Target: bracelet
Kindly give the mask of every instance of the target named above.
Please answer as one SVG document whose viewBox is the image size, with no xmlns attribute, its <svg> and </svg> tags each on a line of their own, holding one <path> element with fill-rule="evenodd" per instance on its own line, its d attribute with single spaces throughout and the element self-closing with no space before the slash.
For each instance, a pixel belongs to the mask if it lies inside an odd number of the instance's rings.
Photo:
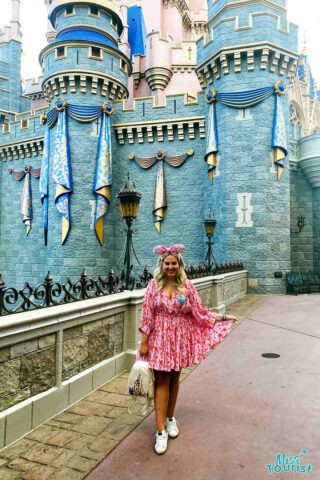
<svg viewBox="0 0 320 480">
<path fill-rule="evenodd" d="M 222 315 L 222 321 L 226 321 L 227 319 L 226 315 Z"/>
</svg>

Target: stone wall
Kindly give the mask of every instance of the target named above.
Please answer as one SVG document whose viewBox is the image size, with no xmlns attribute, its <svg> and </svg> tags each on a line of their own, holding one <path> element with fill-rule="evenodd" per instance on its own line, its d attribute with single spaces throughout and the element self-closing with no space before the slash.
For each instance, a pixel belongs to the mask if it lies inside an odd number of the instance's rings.
<svg viewBox="0 0 320 480">
<path fill-rule="evenodd" d="M 314 235 L 313 228 L 313 193 L 312 188 L 300 169 L 296 170 L 290 171 L 290 177 L 291 189 L 290 194 L 291 198 L 290 202 L 291 216 L 291 271 L 304 271 L 313 270 L 313 251 L 314 247 L 313 242 Z M 297 225 L 298 216 L 302 216 L 305 217 L 305 226 L 300 233 Z"/>
<path fill-rule="evenodd" d="M 56 358 L 57 334 L 50 334 L 0 349 L 0 412 L 24 400 L 54 387 L 56 382 Z M 62 362 L 62 381 L 66 380 L 91 367 L 123 351 L 124 313 L 120 313 L 108 317 L 64 330 L 63 335 Z"/>
<path fill-rule="evenodd" d="M 0 412 L 32 396 L 42 392 L 54 386 L 55 382 L 55 347 L 56 335 L 52 334 L 41 337 L 0 349 Z"/>
<path fill-rule="evenodd" d="M 102 361 L 122 352 L 123 348 L 124 314 L 122 313 L 109 317 L 104 319 L 71 328 L 64 331 L 63 358 L 62 380 L 66 380 L 75 375 Z"/>
</svg>

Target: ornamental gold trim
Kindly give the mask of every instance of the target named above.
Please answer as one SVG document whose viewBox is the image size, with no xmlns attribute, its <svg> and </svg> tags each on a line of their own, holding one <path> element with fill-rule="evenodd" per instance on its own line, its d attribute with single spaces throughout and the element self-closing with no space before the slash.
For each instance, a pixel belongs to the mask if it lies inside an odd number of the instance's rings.
<svg viewBox="0 0 320 480">
<path fill-rule="evenodd" d="M 101 108 L 102 108 L 102 111 L 108 115 L 112 115 L 114 111 L 114 105 L 109 102 L 104 102 Z"/>
<path fill-rule="evenodd" d="M 216 90 L 212 89 L 210 89 L 206 95 L 206 100 L 207 104 L 211 104 L 216 101 Z"/>
<path fill-rule="evenodd" d="M 275 92 L 279 95 L 285 95 L 287 91 L 287 87 L 285 83 L 281 80 L 279 80 L 275 82 L 274 86 Z"/>
<path fill-rule="evenodd" d="M 62 111 L 66 109 L 67 105 L 67 104 L 66 100 L 62 98 L 58 98 L 56 102 L 55 103 L 55 109 L 58 111 Z M 63 105 L 59 107 L 58 104 L 60 101 L 61 103 L 62 101 Z"/>
</svg>

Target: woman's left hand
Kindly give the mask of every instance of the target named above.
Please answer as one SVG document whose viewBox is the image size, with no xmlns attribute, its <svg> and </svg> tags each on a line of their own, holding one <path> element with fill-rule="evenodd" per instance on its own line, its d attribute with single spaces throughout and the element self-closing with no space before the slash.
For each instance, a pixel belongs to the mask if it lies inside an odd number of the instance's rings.
<svg viewBox="0 0 320 480">
<path fill-rule="evenodd" d="M 236 317 L 228 315 L 226 321 L 228 321 L 233 320 L 231 321 L 236 322 L 238 319 Z"/>
</svg>

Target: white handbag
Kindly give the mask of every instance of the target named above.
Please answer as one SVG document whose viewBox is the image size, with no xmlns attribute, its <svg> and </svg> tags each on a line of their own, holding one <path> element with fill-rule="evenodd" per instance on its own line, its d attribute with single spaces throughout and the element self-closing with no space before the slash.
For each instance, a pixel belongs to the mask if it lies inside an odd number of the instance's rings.
<svg viewBox="0 0 320 480">
<path fill-rule="evenodd" d="M 144 416 L 152 405 L 152 400 L 154 397 L 154 382 L 155 382 L 153 370 L 149 368 L 149 365 L 147 361 L 137 360 L 133 365 L 129 375 L 127 387 L 127 394 L 131 396 L 135 406 L 137 397 L 145 397 L 145 403 L 142 409 L 142 413 Z M 132 413 L 130 406 L 128 407 L 128 413 Z"/>
</svg>

